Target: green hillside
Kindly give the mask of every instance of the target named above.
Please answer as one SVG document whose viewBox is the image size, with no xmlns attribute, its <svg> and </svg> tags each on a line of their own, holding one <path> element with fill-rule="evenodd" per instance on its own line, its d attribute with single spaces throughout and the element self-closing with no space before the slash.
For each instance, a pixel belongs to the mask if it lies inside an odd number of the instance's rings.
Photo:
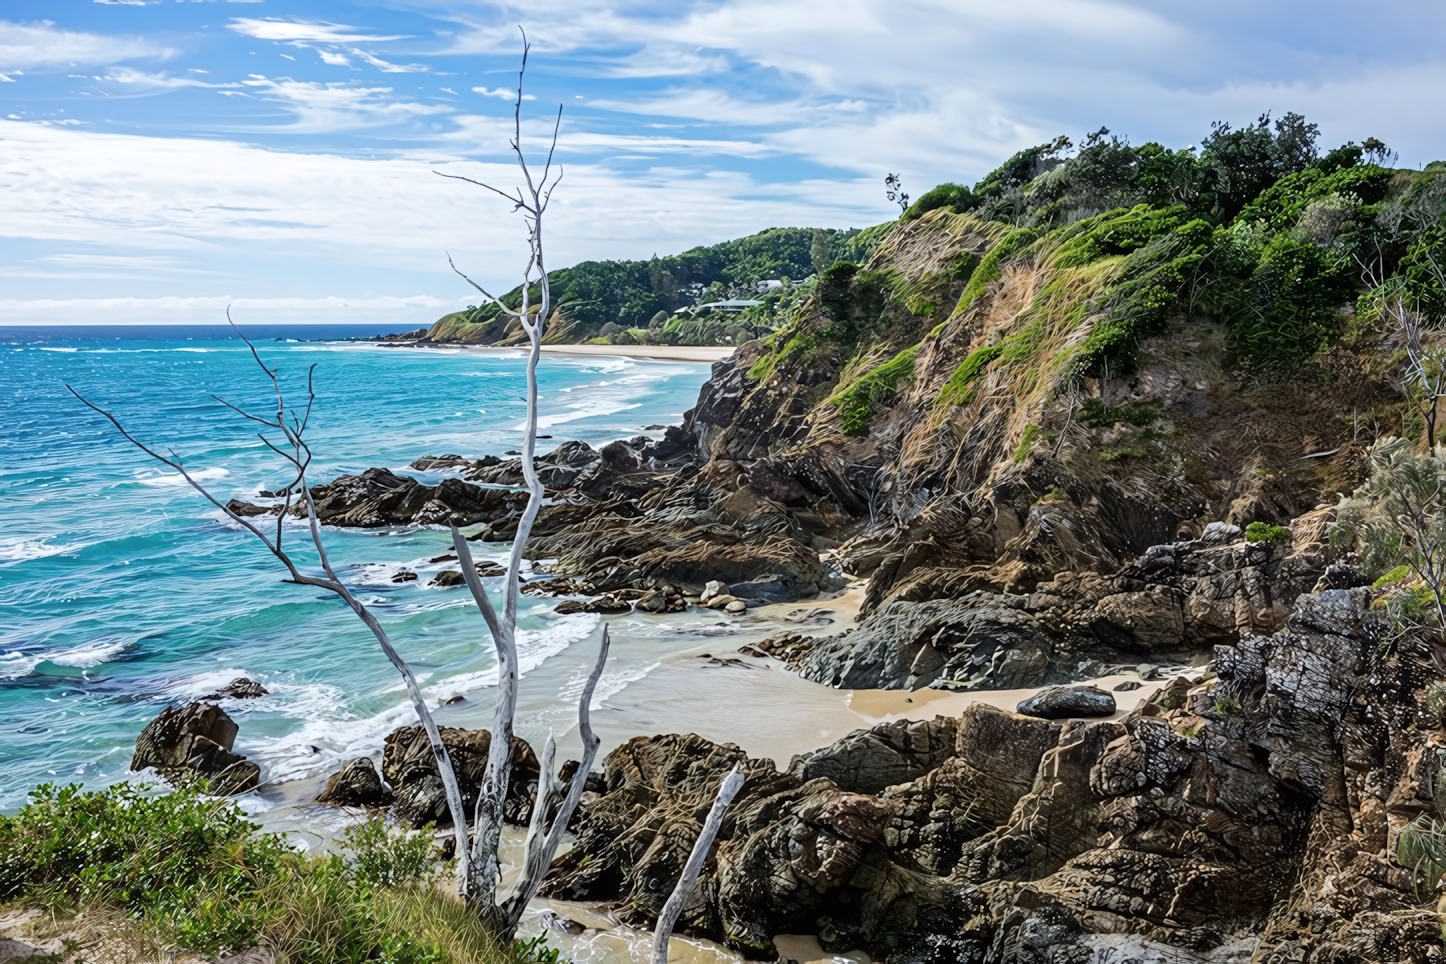
<svg viewBox="0 0 1446 964">
<path fill-rule="evenodd" d="M 576 343 L 599 339 L 612 343 L 719 344 L 735 343 L 771 329 L 777 310 L 810 289 L 806 282 L 835 259 L 865 259 L 882 235 L 878 228 L 867 231 L 799 228 L 773 228 L 750 236 L 643 261 L 589 261 L 549 272 L 557 312 L 546 336 L 548 341 Z M 483 305 L 450 314 L 436 322 L 429 333 L 431 340 L 505 344 L 519 336 L 515 326 L 510 330 L 496 305 Z M 705 311 L 696 314 L 674 315 L 680 309 L 732 299 L 758 300 L 764 303 L 741 313 Z M 789 283 L 764 295 L 757 292 L 756 282 L 779 279 Z M 510 307 L 517 308 L 521 301 L 520 285 L 501 299 Z"/>
</svg>

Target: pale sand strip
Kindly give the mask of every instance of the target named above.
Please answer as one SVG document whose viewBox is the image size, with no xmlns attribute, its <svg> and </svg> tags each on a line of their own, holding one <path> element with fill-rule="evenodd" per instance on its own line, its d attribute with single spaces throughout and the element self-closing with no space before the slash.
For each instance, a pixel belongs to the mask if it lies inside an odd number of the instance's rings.
<svg viewBox="0 0 1446 964">
<path fill-rule="evenodd" d="M 705 346 L 611 345 L 589 345 L 549 344 L 541 346 L 544 352 L 553 354 L 607 356 L 659 360 L 698 362 L 714 362 L 729 357 L 736 349 L 732 347 Z"/>
</svg>

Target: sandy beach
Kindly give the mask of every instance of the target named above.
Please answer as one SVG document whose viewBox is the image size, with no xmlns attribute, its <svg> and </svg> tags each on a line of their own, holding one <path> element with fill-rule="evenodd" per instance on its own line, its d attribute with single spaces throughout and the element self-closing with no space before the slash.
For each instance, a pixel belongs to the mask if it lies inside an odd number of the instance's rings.
<svg viewBox="0 0 1446 964">
<path fill-rule="evenodd" d="M 542 352 L 563 355 L 588 355 L 622 357 L 644 359 L 694 362 L 698 361 L 711 362 L 722 360 L 735 352 L 735 347 L 728 346 L 587 345 L 542 345 Z"/>
</svg>

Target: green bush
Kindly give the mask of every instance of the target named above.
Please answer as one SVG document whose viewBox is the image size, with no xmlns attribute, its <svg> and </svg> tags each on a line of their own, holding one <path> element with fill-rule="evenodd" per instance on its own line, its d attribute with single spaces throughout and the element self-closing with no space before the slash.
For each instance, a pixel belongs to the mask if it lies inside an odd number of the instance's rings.
<svg viewBox="0 0 1446 964">
<path fill-rule="evenodd" d="M 1143 247 L 1155 239 L 1175 229 L 1186 219 L 1186 209 L 1182 206 L 1159 208 L 1141 204 L 1129 209 L 1117 209 L 1074 224 L 1063 232 L 1064 239 L 1055 258 L 1055 264 L 1062 268 L 1078 266 L 1112 255 L 1127 254 Z"/>
<path fill-rule="evenodd" d="M 441 869 L 437 863 L 434 842 L 427 828 L 422 831 L 410 831 L 400 828 L 389 828 L 383 817 L 377 816 L 347 829 L 342 840 L 349 855 L 348 864 L 354 879 L 368 886 L 403 886 L 432 880 Z"/>
<path fill-rule="evenodd" d="M 920 347 L 916 345 L 901 351 L 888 361 L 872 369 L 837 392 L 832 400 L 842 417 L 842 430 L 848 435 L 867 435 L 878 407 L 895 395 L 899 383 L 912 377 L 914 361 Z"/>
<path fill-rule="evenodd" d="M 1372 588 L 1382 589 L 1397 585 L 1403 582 L 1413 574 L 1410 565 L 1403 564 L 1395 567 L 1383 574 L 1373 582 Z"/>
<path fill-rule="evenodd" d="M 1245 531 L 1246 540 L 1253 543 L 1265 542 L 1280 543 L 1290 542 L 1292 536 L 1291 530 L 1287 527 L 1256 521 L 1248 524 Z"/>
<path fill-rule="evenodd" d="M 1007 261 L 1023 251 L 1040 237 L 1039 233 L 1031 229 L 1015 229 L 1007 234 L 991 248 L 974 270 L 954 309 L 956 314 L 966 310 L 986 289 L 989 284 L 1002 276 L 1002 268 Z"/>
<path fill-rule="evenodd" d="M 433 873 L 430 840 L 423 834 L 391 834 L 377 821 L 348 835 L 356 849 L 350 858 L 311 856 L 290 847 L 280 835 L 260 833 L 232 801 L 205 798 L 190 790 L 153 796 L 143 788 L 123 784 L 100 791 L 45 785 L 32 792 L 30 801 L 14 816 L 0 818 L 0 899 L 43 906 L 57 911 L 99 904 L 119 908 L 174 945 L 211 955 L 264 943 L 290 964 L 328 964 L 370 961 L 382 964 L 441 964 L 439 948 L 386 927 L 378 901 L 388 888 L 423 881 Z"/>
<path fill-rule="evenodd" d="M 901 216 L 900 221 L 916 220 L 924 214 L 935 209 L 947 207 L 957 214 L 970 210 L 974 203 L 970 188 L 964 185 L 946 182 L 931 189 L 918 198 Z"/>
</svg>

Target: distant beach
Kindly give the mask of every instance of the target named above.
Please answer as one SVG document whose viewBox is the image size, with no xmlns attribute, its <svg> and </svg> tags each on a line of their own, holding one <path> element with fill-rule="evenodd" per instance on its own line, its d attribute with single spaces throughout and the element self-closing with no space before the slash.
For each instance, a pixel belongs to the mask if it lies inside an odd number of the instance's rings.
<svg viewBox="0 0 1446 964">
<path fill-rule="evenodd" d="M 569 355 L 608 356 L 645 359 L 696 362 L 700 361 L 711 362 L 718 361 L 728 357 L 737 349 L 732 346 L 587 345 L 543 345 L 542 350 L 547 353 Z"/>
</svg>

